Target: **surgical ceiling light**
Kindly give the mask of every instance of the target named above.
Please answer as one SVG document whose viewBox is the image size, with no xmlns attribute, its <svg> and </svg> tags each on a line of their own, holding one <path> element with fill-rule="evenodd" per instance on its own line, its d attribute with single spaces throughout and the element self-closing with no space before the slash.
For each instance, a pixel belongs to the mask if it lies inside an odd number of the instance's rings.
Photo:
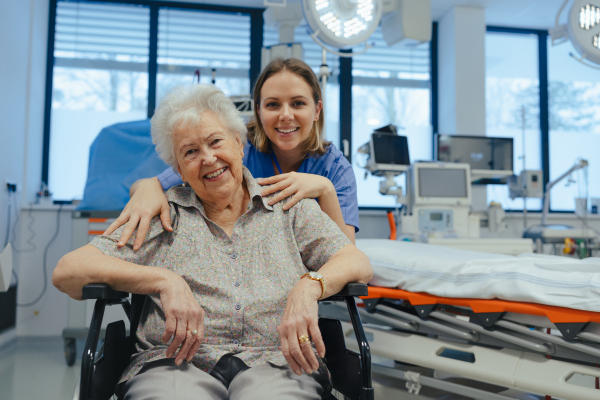
<svg viewBox="0 0 600 400">
<path fill-rule="evenodd" d="M 598 69 L 600 64 L 600 0 L 565 0 L 558 12 L 556 16 L 555 27 L 549 31 L 551 36 L 553 45 L 563 43 L 569 38 L 580 56 L 569 54 L 574 58 L 587 66 Z M 569 12 L 567 24 L 559 25 L 559 17 L 567 5 L 570 1 L 573 1 Z"/>
<path fill-rule="evenodd" d="M 311 35 L 316 42 L 325 48 L 324 44 L 337 48 L 347 49 L 364 42 L 368 49 L 366 42 L 380 23 L 383 6 L 381 0 L 302 0 L 303 12 L 310 29 Z M 334 53 L 338 52 L 326 49 Z"/>
<path fill-rule="evenodd" d="M 579 13 L 579 26 L 583 29 L 588 30 L 596 25 L 600 24 L 600 8 L 597 7 L 590 4 L 586 4 L 585 6 L 580 8 Z"/>
</svg>

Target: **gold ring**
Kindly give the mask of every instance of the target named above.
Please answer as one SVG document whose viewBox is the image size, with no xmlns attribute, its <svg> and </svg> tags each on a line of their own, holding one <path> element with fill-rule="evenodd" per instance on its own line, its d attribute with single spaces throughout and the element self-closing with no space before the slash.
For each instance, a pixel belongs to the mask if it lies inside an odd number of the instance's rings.
<svg viewBox="0 0 600 400">
<path fill-rule="evenodd" d="M 193 336 L 197 336 L 198 332 L 196 329 L 194 329 L 190 331 L 192 335 Z"/>
<path fill-rule="evenodd" d="M 309 336 L 305 335 L 303 335 L 299 337 L 298 340 L 300 344 L 307 342 L 311 341 L 310 340 Z"/>
</svg>

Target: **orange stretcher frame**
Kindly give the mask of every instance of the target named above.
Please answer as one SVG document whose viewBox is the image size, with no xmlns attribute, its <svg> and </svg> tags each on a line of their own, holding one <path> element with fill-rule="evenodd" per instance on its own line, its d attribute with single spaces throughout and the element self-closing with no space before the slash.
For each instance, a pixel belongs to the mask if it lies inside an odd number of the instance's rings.
<svg viewBox="0 0 600 400">
<path fill-rule="evenodd" d="M 493 299 L 477 299 L 440 297 L 425 293 L 414 293 L 399 289 L 369 286 L 369 295 L 359 297 L 364 300 L 382 298 L 387 298 L 404 300 L 409 301 L 412 306 L 431 305 L 449 305 L 467 307 L 471 308 L 475 313 L 497 313 L 508 312 L 532 315 L 543 316 L 547 317 L 552 323 L 580 323 L 595 322 L 600 323 L 600 312 L 595 312 L 579 310 L 561 307 Z"/>
</svg>

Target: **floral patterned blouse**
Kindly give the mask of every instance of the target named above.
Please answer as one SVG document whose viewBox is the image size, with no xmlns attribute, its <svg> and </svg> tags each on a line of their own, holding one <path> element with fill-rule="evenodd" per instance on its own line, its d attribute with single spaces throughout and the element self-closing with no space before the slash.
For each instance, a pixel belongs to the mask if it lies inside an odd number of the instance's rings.
<svg viewBox="0 0 600 400">
<path fill-rule="evenodd" d="M 268 205 L 268 201 L 273 195 L 261 197 L 259 185 L 245 167 L 244 176 L 251 199 L 246 212 L 235 222 L 232 237 L 206 216 L 202 203 L 190 187 L 173 187 L 167 192 L 174 232 L 164 230 L 158 216 L 151 221 L 150 230 L 142 247 L 137 251 L 132 250 L 135 234 L 121 250 L 116 247 L 123 228 L 108 236 L 99 236 L 90 243 L 105 254 L 137 264 L 167 268 L 177 273 L 185 279 L 205 313 L 205 339 L 191 363 L 208 373 L 223 355 L 233 353 L 250 367 L 267 362 L 282 366 L 287 363 L 279 348 L 278 326 L 284 310 L 289 292 L 307 270 L 319 270 L 338 250 L 351 243 L 338 227 L 319 207 L 315 200 L 303 199 L 286 212 L 282 209 L 284 202 Z M 166 358 L 168 344 L 161 343 L 161 336 L 165 328 L 165 318 L 159 294 L 147 296 L 137 334 L 139 341 L 137 352 L 121 378 L 121 383 L 135 376 L 146 363 Z"/>
</svg>

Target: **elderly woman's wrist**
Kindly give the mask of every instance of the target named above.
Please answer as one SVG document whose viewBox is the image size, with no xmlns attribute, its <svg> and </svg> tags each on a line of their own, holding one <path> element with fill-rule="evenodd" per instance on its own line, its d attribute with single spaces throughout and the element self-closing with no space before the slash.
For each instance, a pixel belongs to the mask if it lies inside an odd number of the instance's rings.
<svg viewBox="0 0 600 400">
<path fill-rule="evenodd" d="M 305 293 L 309 294 L 312 299 L 313 297 L 315 301 L 319 300 L 324 294 L 323 292 L 321 282 L 307 278 L 305 278 L 300 280 L 300 284 L 304 286 L 302 290 Z"/>
<path fill-rule="evenodd" d="M 157 270 L 153 280 L 153 291 L 156 293 L 162 293 L 168 288 L 172 287 L 174 280 L 181 279 L 181 277 L 172 271 L 168 270 L 169 269 L 161 268 L 157 267 Z"/>
</svg>

